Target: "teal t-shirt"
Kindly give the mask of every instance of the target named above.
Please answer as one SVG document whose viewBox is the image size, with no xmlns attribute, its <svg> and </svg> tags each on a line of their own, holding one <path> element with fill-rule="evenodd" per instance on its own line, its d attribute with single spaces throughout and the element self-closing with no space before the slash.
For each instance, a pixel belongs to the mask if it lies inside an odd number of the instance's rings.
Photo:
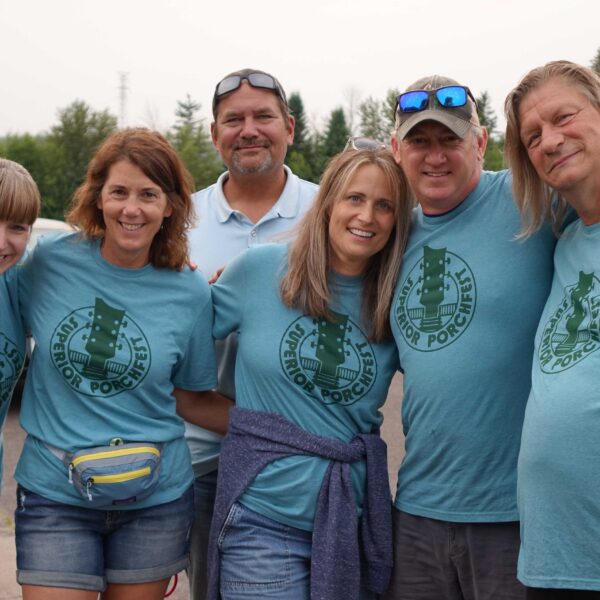
<svg viewBox="0 0 600 600">
<path fill-rule="evenodd" d="M 525 240 L 514 239 L 520 228 L 520 217 L 512 198 L 510 175 L 506 172 L 483 172 L 477 188 L 452 212 L 430 218 L 417 208 L 391 312 L 392 329 L 399 349 L 401 369 L 404 373 L 403 426 L 406 439 L 406 453 L 399 471 L 395 507 L 418 516 L 457 522 L 493 522 L 517 520 L 516 491 L 516 470 L 523 415 L 529 390 L 534 334 L 551 284 L 554 237 L 548 228 Z"/>
<path fill-rule="evenodd" d="M 18 315 L 17 298 L 17 280 L 15 276 L 16 270 L 13 268 L 0 275 L 0 490 L 2 485 L 3 463 L 3 443 L 2 430 L 5 419 L 8 412 L 11 395 L 23 366 L 25 354 L 25 335 Z"/>
<path fill-rule="evenodd" d="M 198 273 L 155 268 L 149 265 L 139 269 L 123 269 L 110 264 L 102 258 L 98 241 L 82 241 L 77 233 L 42 239 L 19 274 L 19 291 L 22 314 L 34 337 L 35 344 L 21 410 L 21 424 L 28 435 L 14 476 L 21 485 L 47 498 L 63 503 L 85 506 L 86 502 L 68 482 L 66 467 L 48 449 L 44 442 L 67 451 L 106 445 L 115 437 L 126 441 L 167 442 L 163 451 L 159 487 L 149 498 L 130 507 L 137 508 L 164 503 L 178 498 L 191 484 L 193 477 L 188 449 L 183 437 L 185 424 L 177 414 L 173 389 L 206 390 L 216 386 L 216 371 L 212 335 L 212 309 L 209 286 Z"/>
<path fill-rule="evenodd" d="M 238 349 L 235 372 L 236 402 L 239 407 L 279 414 L 309 432 L 348 442 L 358 433 L 368 433 L 378 429 L 383 419 L 379 409 L 385 401 L 389 384 L 398 366 L 397 351 L 393 342 L 378 344 L 369 342 L 360 318 L 362 278 L 331 275 L 331 309 L 338 315 L 335 321 L 314 318 L 287 307 L 282 303 L 279 292 L 280 277 L 287 265 L 287 245 L 270 244 L 250 249 L 232 262 L 212 289 L 215 312 L 215 338 L 222 338 L 234 331 L 238 331 Z M 317 499 L 328 461 L 317 457 L 295 456 L 275 461 L 262 470 L 241 498 L 241 502 L 253 510 L 279 522 L 306 530 L 312 530 Z M 352 463 L 351 472 L 357 506 L 361 508 L 365 482 L 364 463 Z"/>
<path fill-rule="evenodd" d="M 522 543 L 518 569 L 519 579 L 528 586 L 590 590 L 600 590 L 600 269 L 600 224 L 586 226 L 580 221 L 576 221 L 565 230 L 557 245 L 554 262 L 555 271 L 551 292 L 543 312 L 537 332 L 532 373 L 532 388 L 526 410 L 518 472 L 518 491 Z"/>
</svg>

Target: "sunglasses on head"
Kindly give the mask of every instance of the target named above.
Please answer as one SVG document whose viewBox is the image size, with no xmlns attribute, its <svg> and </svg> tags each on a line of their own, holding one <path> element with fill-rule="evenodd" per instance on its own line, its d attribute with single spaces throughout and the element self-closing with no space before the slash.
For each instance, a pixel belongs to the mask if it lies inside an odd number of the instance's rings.
<svg viewBox="0 0 600 600">
<path fill-rule="evenodd" d="M 272 76 L 268 74 L 260 72 L 252 72 L 246 75 L 231 75 L 226 77 L 217 84 L 213 98 L 213 110 L 214 110 L 220 98 L 225 95 L 238 89 L 241 85 L 243 81 L 247 81 L 249 85 L 255 88 L 270 90 L 274 92 L 284 103 L 287 107 L 287 100 L 285 94 L 278 81 Z"/>
<path fill-rule="evenodd" d="M 368 137 L 350 137 L 347 142 L 344 148 L 344 151 L 351 149 L 358 150 L 377 150 L 386 149 L 386 145 L 383 143 Z"/>
<path fill-rule="evenodd" d="M 428 108 L 430 96 L 434 96 L 440 106 L 444 108 L 458 108 L 466 105 L 469 97 L 476 106 L 476 101 L 469 89 L 464 86 L 453 85 L 439 88 L 435 90 L 412 90 L 399 95 L 397 100 L 398 104 L 398 111 L 405 113 L 418 112 Z"/>
</svg>

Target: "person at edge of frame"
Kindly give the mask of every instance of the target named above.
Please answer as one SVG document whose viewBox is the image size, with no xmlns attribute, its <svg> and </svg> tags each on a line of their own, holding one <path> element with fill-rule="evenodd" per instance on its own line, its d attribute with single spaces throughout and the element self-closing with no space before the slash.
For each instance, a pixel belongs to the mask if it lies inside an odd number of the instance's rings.
<svg viewBox="0 0 600 600">
<path fill-rule="evenodd" d="M 8 159 L 0 158 L 0 490 L 1 492 L 3 469 L 3 439 L 2 428 L 8 412 L 13 391 L 23 367 L 26 353 L 26 338 L 18 312 L 18 303 L 11 299 L 16 296 L 17 281 L 15 268 L 26 251 L 33 224 L 40 211 L 40 194 L 35 182 L 27 170 L 19 164 Z"/>
<path fill-rule="evenodd" d="M 299 178 L 284 164 L 287 148 L 293 141 L 295 120 L 290 111 L 283 87 L 275 77 L 263 71 L 247 68 L 228 74 L 216 86 L 212 102 L 213 122 L 211 126 L 212 140 L 227 169 L 214 184 L 194 194 L 193 199 L 198 221 L 189 234 L 191 257 L 207 278 L 227 264 L 244 250 L 259 244 L 272 241 L 296 226 L 310 206 L 318 189 L 317 185 Z M 193 600 L 205 600 L 207 589 L 207 546 L 215 496 L 221 436 L 190 424 L 186 424 L 186 438 L 191 452 L 195 475 L 195 518 L 191 536 L 189 576 L 190 595 Z M 216 342 L 218 369 L 218 390 L 230 398 L 235 398 L 234 371 L 237 335 L 233 334 L 225 340 Z"/>
<path fill-rule="evenodd" d="M 550 287 L 555 236 L 547 226 L 526 240 L 517 240 L 521 219 L 511 193 L 511 173 L 482 170 L 488 132 L 479 123 L 475 98 L 469 88 L 448 77 L 436 75 L 419 79 L 397 98 L 396 127 L 391 138 L 392 148 L 418 204 L 391 311 L 392 328 L 399 351 L 404 387 L 402 418 L 407 450 L 399 469 L 394 515 L 394 572 L 386 600 L 508 600 L 524 598 L 525 590 L 516 577 L 519 531 L 516 497 L 516 469 L 523 415 L 529 390 L 534 332 Z"/>
<path fill-rule="evenodd" d="M 597 351 L 600 338 L 598 315 L 600 256 L 600 75 L 585 66 L 562 60 L 530 70 L 508 95 L 505 104 L 507 121 L 505 155 L 513 172 L 515 197 L 524 217 L 524 236 L 534 235 L 547 221 L 559 230 L 572 210 L 578 218 L 564 228 L 555 250 L 552 288 L 537 330 L 532 371 L 532 387 L 526 409 L 518 468 L 518 503 L 521 520 L 521 546 L 518 565 L 518 578 L 527 588 L 527 600 L 600 599 L 600 506 L 598 502 L 600 471 L 597 455 L 599 433 L 598 404 L 600 356 Z"/>
</svg>

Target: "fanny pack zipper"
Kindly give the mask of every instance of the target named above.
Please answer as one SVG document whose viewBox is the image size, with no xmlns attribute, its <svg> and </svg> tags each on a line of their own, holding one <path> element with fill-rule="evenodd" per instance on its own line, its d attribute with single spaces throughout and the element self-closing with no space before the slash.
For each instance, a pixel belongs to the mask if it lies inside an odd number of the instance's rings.
<svg viewBox="0 0 600 600">
<path fill-rule="evenodd" d="M 133 479 L 150 475 L 151 471 L 150 467 L 143 467 L 143 468 L 128 472 L 129 473 L 110 475 L 96 475 L 88 479 L 86 483 L 86 495 L 91 502 L 92 498 L 91 486 L 95 484 L 105 484 L 125 482 Z"/>
</svg>

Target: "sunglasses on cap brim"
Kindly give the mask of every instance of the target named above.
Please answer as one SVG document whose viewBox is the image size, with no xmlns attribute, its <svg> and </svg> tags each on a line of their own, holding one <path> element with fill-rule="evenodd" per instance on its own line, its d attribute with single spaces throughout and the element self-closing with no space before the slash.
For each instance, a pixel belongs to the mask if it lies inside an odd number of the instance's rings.
<svg viewBox="0 0 600 600">
<path fill-rule="evenodd" d="M 408 91 L 399 95 L 397 99 L 397 110 L 403 113 L 409 113 L 422 111 L 429 108 L 429 100 L 433 96 L 440 107 L 450 109 L 465 106 L 470 98 L 476 106 L 476 101 L 469 89 L 464 86 L 459 86 L 453 85 L 439 88 L 435 90 L 416 90 Z"/>
<path fill-rule="evenodd" d="M 238 89 L 241 85 L 245 80 L 251 87 L 273 91 L 284 103 L 287 107 L 287 100 L 284 92 L 277 80 L 272 76 L 268 74 L 260 72 L 253 72 L 246 75 L 233 75 L 226 77 L 217 84 L 213 98 L 213 112 L 221 97 Z"/>
</svg>

